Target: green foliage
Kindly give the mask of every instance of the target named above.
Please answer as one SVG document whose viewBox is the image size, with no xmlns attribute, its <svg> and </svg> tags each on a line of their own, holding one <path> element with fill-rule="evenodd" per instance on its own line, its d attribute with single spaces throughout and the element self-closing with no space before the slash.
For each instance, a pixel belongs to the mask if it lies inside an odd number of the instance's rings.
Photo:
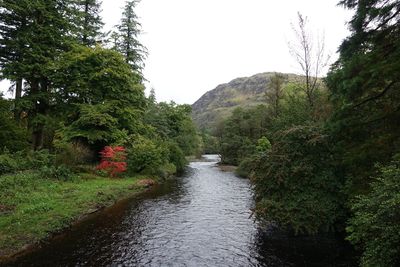
<svg viewBox="0 0 400 267">
<path fill-rule="evenodd" d="M 150 103 L 148 109 L 145 114 L 145 122 L 153 128 L 156 134 L 162 139 L 167 142 L 171 141 L 177 143 L 185 156 L 193 155 L 198 151 L 200 139 L 197 134 L 196 129 L 191 118 L 191 107 L 188 105 L 178 105 L 174 102 L 168 103 L 160 102 L 162 103 Z"/>
<path fill-rule="evenodd" d="M 0 96 L 0 151 L 4 150 L 5 148 L 11 151 L 18 151 L 26 149 L 28 146 L 28 141 L 27 131 L 23 128 L 19 126 L 13 118 L 13 115 L 11 111 L 11 102 L 4 99 Z"/>
<path fill-rule="evenodd" d="M 220 150 L 219 149 L 219 143 L 217 137 L 214 136 L 204 130 L 201 133 L 201 148 L 203 153 L 206 154 L 219 154 Z"/>
<path fill-rule="evenodd" d="M 69 8 L 65 1 L 59 0 L 49 1 L 41 0 L 33 1 L 27 0 L 17 1 L 5 0 L 0 2 L 1 13 L 0 18 L 0 23 L 2 26 L 0 30 L 0 55 L 1 77 L 15 81 L 22 87 L 22 80 L 26 81 L 24 88 L 19 88 L 19 93 L 24 92 L 22 99 L 17 99 L 18 107 L 18 116 L 24 111 L 27 116 L 29 129 L 32 134 L 31 142 L 34 149 L 40 149 L 47 147 L 44 141 L 46 133 L 44 119 L 50 113 L 52 98 L 51 82 L 48 74 L 52 72 L 51 67 L 61 53 L 66 50 L 69 46 L 71 39 L 69 35 L 71 28 L 69 21 Z M 20 102 L 24 103 L 25 110 L 21 110 Z"/>
<path fill-rule="evenodd" d="M 183 173 L 188 162 L 187 161 L 183 152 L 179 146 L 175 143 L 171 142 L 173 143 L 169 143 L 168 147 L 169 153 L 169 161 L 173 164 L 174 164 L 176 168 L 177 174 L 181 174 Z"/>
<path fill-rule="evenodd" d="M 74 179 L 75 175 L 71 170 L 71 169 L 64 165 L 60 165 L 58 166 L 43 166 L 39 171 L 39 175 L 41 178 L 52 179 L 63 181 L 70 181 Z"/>
<path fill-rule="evenodd" d="M 132 72 L 129 66 L 124 61 L 123 57 L 116 52 L 98 47 L 91 48 L 76 46 L 73 50 L 63 55 L 55 69 L 56 71 L 53 78 L 60 90 L 58 96 L 60 102 L 59 107 L 63 112 L 67 110 L 66 127 L 59 131 L 59 135 L 67 141 L 78 141 L 90 144 L 95 151 L 109 144 L 120 143 L 130 134 L 138 133 L 144 128 L 142 118 L 145 105 L 144 89 L 140 81 L 140 76 Z M 64 99 L 67 94 L 68 96 L 66 104 Z"/>
<path fill-rule="evenodd" d="M 340 2 L 345 6 L 356 10 L 350 23 L 351 35 L 341 44 L 339 60 L 332 66 L 327 78 L 328 83 L 335 109 L 335 113 L 330 122 L 330 126 L 338 144 L 336 147 L 337 153 L 342 155 L 342 162 L 343 168 L 353 185 L 350 194 L 354 192 L 361 192 L 369 185 L 368 178 L 374 175 L 376 162 L 384 163 L 390 161 L 391 157 L 400 150 L 400 111 L 399 107 L 400 99 L 400 84 L 398 72 L 400 65 L 399 11 L 398 1 L 383 1 L 379 0 L 365 1 L 346 0 Z"/>
<path fill-rule="evenodd" d="M 15 101 L 0 99 L 0 194 L 2 214 L 0 218 L 0 251 L 12 252 L 26 244 L 34 243 L 48 236 L 49 231 L 60 230 L 95 206 L 113 203 L 118 197 L 131 195 L 138 188 L 132 179 L 102 179 L 97 176 L 90 175 L 90 179 L 80 179 L 72 170 L 93 171 L 87 166 L 79 166 L 99 159 L 94 157 L 105 146 L 129 144 L 131 174 L 138 172 L 166 177 L 178 172 L 183 172 L 187 162 L 184 156 L 199 152 L 199 137 L 191 119 L 190 105 L 177 105 L 173 103 L 156 103 L 155 98 L 146 100 L 144 93 L 144 79 L 141 72 L 147 51 L 139 41 L 140 25 L 135 12 L 137 1 L 128 1 L 115 38 L 115 51 L 97 45 L 102 24 L 100 16 L 100 0 L 19 0 L 0 0 L 0 79 L 9 79 L 15 84 Z M 3 209 L 7 209 L 7 214 L 3 214 Z"/>
<path fill-rule="evenodd" d="M 258 140 L 263 137 L 266 131 L 267 114 L 265 105 L 261 105 L 245 110 L 239 107 L 233 111 L 232 116 L 227 119 L 217 131 L 216 135 L 218 136 L 220 143 L 220 150 L 223 163 L 238 165 L 241 160 L 253 154 L 256 150 Z"/>
<path fill-rule="evenodd" d="M 345 7 L 356 10 L 350 24 L 351 35 L 342 44 L 339 49 L 340 55 L 338 60 L 331 68 L 326 80 L 330 91 L 334 110 L 334 114 L 329 121 L 330 132 L 336 142 L 334 147 L 341 173 L 346 179 L 346 192 L 349 199 L 353 199 L 360 194 L 355 203 L 351 204 L 354 214 L 347 229 L 350 235 L 349 239 L 363 250 L 362 266 L 395 266 L 399 264 L 399 245 L 400 241 L 398 224 L 399 218 L 399 182 L 398 160 L 388 163 L 400 149 L 400 111 L 399 107 L 400 99 L 400 82 L 398 72 L 400 65 L 400 30 L 399 25 L 400 21 L 398 1 L 390 1 L 374 0 L 370 1 L 348 0 L 341 0 L 341 4 Z"/>
<path fill-rule="evenodd" d="M 242 159 L 241 160 L 239 165 L 235 172 L 238 175 L 245 178 L 252 178 L 254 177 L 256 168 L 261 164 L 260 160 L 262 155 L 264 155 L 271 150 L 272 145 L 271 144 L 269 140 L 264 136 L 257 140 L 256 148 L 255 146 L 255 151 L 250 155 Z"/>
<path fill-rule="evenodd" d="M 118 32 L 115 32 L 114 35 L 115 49 L 120 52 L 124 56 L 126 61 L 131 67 L 135 71 L 140 73 L 144 66 L 144 60 L 147 55 L 147 49 L 142 45 L 138 39 L 141 32 L 141 25 L 138 21 L 138 18 L 136 14 L 136 7 L 139 1 L 137 0 L 130 0 L 126 2 L 122 15 L 122 19 L 117 27 Z"/>
<path fill-rule="evenodd" d="M 284 95 L 283 86 L 284 83 L 287 78 L 288 77 L 280 73 L 275 73 L 270 79 L 270 85 L 271 83 L 269 90 L 267 90 L 266 95 L 266 101 L 270 110 L 271 110 L 274 117 L 278 117 L 280 115 L 281 109 L 281 105 L 282 99 Z"/>
<path fill-rule="evenodd" d="M 15 153 L 11 153 L 7 152 L 0 154 L 0 175 L 7 173 L 14 173 L 18 171 L 29 170 L 39 170 L 44 167 L 51 166 L 55 165 L 55 155 L 51 154 L 48 150 L 42 150 L 38 151 L 20 151 Z"/>
<path fill-rule="evenodd" d="M 168 163 L 159 167 L 156 174 L 159 177 L 164 179 L 168 178 L 173 175 L 177 174 L 177 170 L 176 166 L 172 163 Z"/>
<path fill-rule="evenodd" d="M 279 116 L 274 116 L 272 113 L 270 116 L 268 131 L 272 136 L 276 132 L 293 126 L 306 124 L 309 121 L 313 120 L 313 114 L 306 96 L 304 92 L 300 88 L 302 85 L 298 83 L 289 83 L 285 86 L 283 95 L 280 102 L 280 111 Z M 320 103 L 321 105 L 325 105 L 328 103 Z"/>
<path fill-rule="evenodd" d="M 250 178 L 252 179 L 254 177 L 256 168 L 259 166 L 261 157 L 259 154 L 255 154 L 246 158 L 242 159 L 238 167 L 235 171 L 235 174 L 241 177 L 246 178 Z"/>
<path fill-rule="evenodd" d="M 119 128 L 118 122 L 118 118 L 113 115 L 116 109 L 113 103 L 91 105 L 85 104 L 79 105 L 79 109 L 76 120 L 69 125 L 60 133 L 65 139 L 67 141 L 81 140 L 88 144 L 100 146 L 112 143 L 117 143 L 127 136 L 127 131 Z"/>
<path fill-rule="evenodd" d="M 279 99 L 281 97 L 285 88 L 288 83 L 292 83 L 302 79 L 300 76 L 292 74 L 285 74 L 266 72 L 268 73 L 261 73 L 248 77 L 238 78 L 226 83 L 218 85 L 216 88 L 206 93 L 192 105 L 193 111 L 192 117 L 200 129 L 211 129 L 216 126 L 219 122 L 225 120 L 232 115 L 233 110 L 239 107 L 246 109 L 260 105 L 268 104 L 270 113 L 275 116 L 275 103 L 278 103 L 278 114 L 280 111 L 282 101 L 274 102 L 277 94 Z M 284 79 L 274 80 L 275 75 Z"/>
<path fill-rule="evenodd" d="M 335 175 L 332 155 L 329 148 L 329 140 L 323 130 L 316 126 L 310 125 L 293 127 L 277 133 L 271 151 L 261 156 L 253 178 L 256 186 L 257 205 L 258 214 L 270 221 L 274 221 L 284 228 L 292 229 L 297 233 L 303 233 L 314 234 L 320 231 L 329 231 L 334 230 L 337 222 L 343 218 L 342 204 L 343 198 L 340 193 L 343 184 Z"/>
<path fill-rule="evenodd" d="M 68 227 L 76 220 L 89 212 L 112 204 L 118 199 L 129 197 L 142 190 L 136 183 L 140 177 L 134 177 L 122 179 L 110 179 L 86 174 L 66 182 L 54 179 L 45 179 L 36 172 L 29 171 L 10 175 L 4 175 L 0 177 L 0 194 L 1 204 L 9 209 L 0 215 L 0 250 L 5 254 L 12 254 L 28 244 L 32 244 L 49 237 L 52 233 L 56 233 Z"/>
<path fill-rule="evenodd" d="M 149 139 L 145 137 L 141 136 L 134 136 L 132 141 L 128 144 L 127 148 L 128 156 L 127 160 L 128 168 L 128 172 L 132 174 L 135 173 L 148 173 L 153 174 L 163 165 L 167 163 L 168 157 L 167 159 L 168 153 L 165 146 L 159 144 L 161 143 L 156 143 Z"/>
<path fill-rule="evenodd" d="M 267 137 L 263 136 L 257 142 L 256 150 L 260 153 L 264 153 L 270 150 L 272 146 L 270 142 Z"/>
<path fill-rule="evenodd" d="M 72 103 L 87 104 L 99 104 L 104 102 L 104 100 L 118 100 L 120 105 L 133 106 L 139 108 L 143 108 L 145 104 L 144 92 L 144 88 L 141 82 L 141 76 L 130 69 L 129 65 L 125 63 L 123 56 L 114 51 L 97 46 L 93 48 L 75 45 L 70 51 L 63 53 L 58 61 L 53 66 L 54 73 L 51 77 L 55 84 L 60 90 L 57 95 L 60 100 L 60 104 L 62 104 L 61 100 L 67 101 L 68 104 Z"/>
<path fill-rule="evenodd" d="M 30 151 L 24 155 L 25 154 L 19 153 L 15 154 L 16 157 L 20 159 L 20 164 L 22 165 L 24 170 L 28 170 L 30 169 L 37 170 L 42 168 L 42 167 L 55 165 L 55 155 L 50 153 L 48 150 L 41 150 L 37 151 Z M 21 160 L 23 157 L 25 157 L 25 160 Z"/>
<path fill-rule="evenodd" d="M 75 36 L 78 41 L 83 44 L 89 46 L 94 46 L 99 39 L 101 35 L 101 30 L 104 24 L 102 21 L 100 14 L 101 10 L 101 2 L 98 0 L 71 0 L 70 3 L 72 12 L 72 23 L 74 28 L 73 31 L 77 36 Z"/>
<path fill-rule="evenodd" d="M 86 146 L 80 143 L 74 142 L 72 143 L 56 142 L 55 146 L 56 150 L 55 161 L 57 165 L 63 165 L 67 166 L 71 168 L 75 168 L 81 165 L 87 164 L 93 162 L 94 158 L 94 154 L 92 150 L 91 150 Z"/>
<path fill-rule="evenodd" d="M 374 180 L 371 185 L 371 191 L 364 195 L 358 196 L 356 200 L 352 205 L 352 210 L 355 214 L 350 220 L 347 229 L 349 235 L 348 239 L 354 244 L 360 247 L 363 251 L 361 265 L 364 266 L 398 266 L 400 263 L 400 226 L 399 222 L 400 214 L 400 158 L 399 154 L 391 163 L 385 166 L 379 165 L 379 174 Z"/>
<path fill-rule="evenodd" d="M 0 175 L 7 174 L 5 173 L 10 173 L 14 172 L 18 170 L 18 163 L 9 153 L 0 155 Z"/>
</svg>

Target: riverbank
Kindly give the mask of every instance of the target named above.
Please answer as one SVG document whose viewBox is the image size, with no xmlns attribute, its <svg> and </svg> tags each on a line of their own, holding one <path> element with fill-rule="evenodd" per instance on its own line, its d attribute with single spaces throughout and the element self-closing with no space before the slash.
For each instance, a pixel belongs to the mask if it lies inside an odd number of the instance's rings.
<svg viewBox="0 0 400 267">
<path fill-rule="evenodd" d="M 112 204 L 121 199 L 129 197 L 144 191 L 153 184 L 154 180 L 141 176 L 127 178 L 113 179 L 87 174 L 82 174 L 69 181 L 62 181 L 43 179 L 35 172 L 22 172 L 17 174 L 0 176 L 0 262 L 20 253 L 34 246 L 69 227 L 76 222 L 81 220 L 86 216 Z"/>
</svg>

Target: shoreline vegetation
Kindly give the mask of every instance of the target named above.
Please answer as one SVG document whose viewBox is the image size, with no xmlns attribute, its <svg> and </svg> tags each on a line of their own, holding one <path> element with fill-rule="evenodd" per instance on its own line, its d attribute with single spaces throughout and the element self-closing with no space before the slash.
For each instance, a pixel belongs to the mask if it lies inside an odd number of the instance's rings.
<svg viewBox="0 0 400 267">
<path fill-rule="evenodd" d="M 91 174 L 85 173 L 69 181 L 62 181 L 50 180 L 39 177 L 39 173 L 29 171 L 16 174 L 2 176 L 1 191 L 14 192 L 1 200 L 0 207 L 0 263 L 6 263 L 40 246 L 43 241 L 50 240 L 55 236 L 66 231 L 74 225 L 84 220 L 90 215 L 112 206 L 125 199 L 130 198 L 144 192 L 159 182 L 161 178 L 141 175 L 125 178 L 116 178 L 112 179 Z M 22 187 L 18 185 L 30 183 L 29 187 Z"/>
<path fill-rule="evenodd" d="M 51 236 L 67 227 L 87 214 L 112 204 L 117 200 L 142 192 L 156 180 L 164 179 L 174 174 L 181 175 L 187 164 L 186 156 L 199 154 L 201 150 L 201 139 L 191 118 L 191 105 L 157 101 L 154 89 L 146 96 L 143 71 L 147 50 L 139 40 L 141 29 L 136 12 L 137 1 L 126 1 L 118 24 L 108 33 L 103 32 L 100 1 L 22 1 L 6 0 L 0 2 L 0 48 L 0 80 L 10 80 L 14 99 L 5 98 L 0 92 L 0 260 Z"/>
<path fill-rule="evenodd" d="M 50 236 L 86 214 L 111 204 L 120 198 L 140 192 L 151 183 L 148 177 L 166 177 L 184 172 L 188 156 L 212 153 L 220 154 L 222 163 L 238 166 L 235 173 L 243 177 L 250 177 L 254 191 L 256 216 L 292 231 L 297 235 L 314 235 L 322 233 L 345 233 L 347 239 L 360 253 L 360 266 L 400 266 L 400 260 L 400 104 L 400 38 L 400 7 L 397 1 L 381 1 L 341 0 L 340 5 L 355 12 L 349 22 L 349 35 L 339 47 L 337 60 L 332 65 L 324 48 L 325 40 L 313 31 L 306 16 L 298 14 L 298 21 L 292 26 L 295 38 L 288 47 L 302 71 L 301 75 L 272 74 L 261 88 L 260 105 L 249 105 L 233 109 L 237 102 L 250 94 L 235 95 L 229 100 L 222 93 L 223 101 L 200 105 L 207 111 L 228 107 L 233 111 L 225 117 L 215 117 L 215 111 L 202 116 L 208 122 L 216 119 L 211 127 L 196 126 L 192 118 L 198 118 L 196 106 L 171 102 L 158 102 L 153 88 L 145 95 L 144 63 L 149 51 L 140 42 L 141 25 L 136 14 L 137 0 L 127 0 L 118 25 L 108 33 L 103 32 L 100 0 L 87 1 L 3 0 L 0 4 L 0 80 L 10 80 L 14 99 L 5 98 L 0 92 L 0 257 Z M 256 92 L 257 80 L 242 87 Z M 326 77 L 320 78 L 328 66 Z"/>
</svg>

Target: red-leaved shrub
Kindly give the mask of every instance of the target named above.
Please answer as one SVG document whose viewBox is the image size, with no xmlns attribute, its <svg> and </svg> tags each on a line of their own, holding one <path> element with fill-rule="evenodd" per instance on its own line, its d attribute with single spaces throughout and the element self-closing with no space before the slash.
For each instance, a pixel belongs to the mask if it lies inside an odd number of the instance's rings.
<svg viewBox="0 0 400 267">
<path fill-rule="evenodd" d="M 112 146 L 107 146 L 100 152 L 101 156 L 101 160 L 100 164 L 96 167 L 96 171 L 97 170 L 105 171 L 110 177 L 114 177 L 121 173 L 125 172 L 127 170 L 126 155 L 125 148 L 121 146 L 111 147 Z"/>
</svg>

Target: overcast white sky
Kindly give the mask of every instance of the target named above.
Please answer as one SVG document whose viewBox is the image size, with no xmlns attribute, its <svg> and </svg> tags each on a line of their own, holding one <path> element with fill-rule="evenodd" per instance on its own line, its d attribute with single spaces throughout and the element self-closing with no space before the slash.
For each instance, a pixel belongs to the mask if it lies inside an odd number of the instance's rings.
<svg viewBox="0 0 400 267">
<path fill-rule="evenodd" d="M 334 54 L 341 42 L 348 34 L 348 28 L 346 22 L 351 18 L 351 13 L 336 5 L 339 0 L 200 0 L 142 0 L 137 9 L 137 13 L 143 26 L 141 40 L 148 49 L 150 54 L 146 62 L 144 73 L 149 82 L 148 87 L 154 87 L 158 101 L 166 101 L 173 100 L 178 103 L 186 103 L 191 104 L 207 91 L 213 89 L 219 84 L 227 82 L 238 77 L 249 76 L 262 72 L 273 71 L 299 73 L 299 70 L 289 52 L 287 43 L 292 39 L 291 22 L 295 22 L 298 11 L 309 17 L 310 25 L 317 30 L 325 31 L 326 43 L 327 48 Z M 107 29 L 118 23 L 125 0 L 103 0 L 103 18 Z M 3 82 L 2 89 L 6 87 Z"/>
</svg>

